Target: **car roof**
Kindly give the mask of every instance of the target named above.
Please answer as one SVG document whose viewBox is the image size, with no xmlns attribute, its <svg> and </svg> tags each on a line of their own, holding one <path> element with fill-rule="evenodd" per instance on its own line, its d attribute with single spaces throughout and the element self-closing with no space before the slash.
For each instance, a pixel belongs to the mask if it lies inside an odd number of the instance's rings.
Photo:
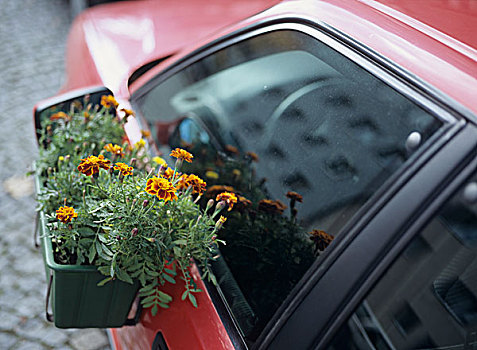
<svg viewBox="0 0 477 350">
<path fill-rule="evenodd" d="M 463 105 L 477 114 L 477 78 L 477 36 L 472 34 L 477 30 L 477 2 L 472 0 L 436 0 L 430 1 L 408 0 L 287 0 L 276 3 L 280 0 L 235 1 L 236 6 L 226 11 L 221 0 L 189 0 L 180 5 L 175 1 L 152 1 L 110 4 L 90 9 L 87 18 L 93 23 L 98 37 L 98 46 L 105 47 L 105 43 L 124 40 L 128 44 L 115 48 L 117 58 L 127 71 L 119 72 L 121 76 L 115 79 L 114 84 L 103 81 L 112 91 L 126 97 L 129 93 L 127 84 L 129 76 L 136 68 L 164 55 L 180 52 L 138 79 L 130 88 L 132 93 L 148 80 L 185 55 L 217 39 L 249 26 L 254 26 L 279 18 L 299 18 L 335 29 L 369 51 L 379 55 L 411 75 L 418 77 L 441 93 Z M 108 19 L 119 18 L 123 24 L 122 31 L 138 23 L 149 23 L 156 45 L 148 53 L 137 49 L 148 47 L 144 38 L 150 37 L 149 33 L 134 42 L 131 35 L 121 35 L 117 28 L 108 27 Z M 115 66 L 110 60 L 100 63 L 98 58 L 97 69 L 105 71 Z M 199 11 L 205 3 L 209 7 L 204 13 Z M 222 16 L 216 15 L 224 11 Z M 216 18 L 222 19 L 215 23 Z M 114 76 L 105 74 L 99 76 Z"/>
</svg>

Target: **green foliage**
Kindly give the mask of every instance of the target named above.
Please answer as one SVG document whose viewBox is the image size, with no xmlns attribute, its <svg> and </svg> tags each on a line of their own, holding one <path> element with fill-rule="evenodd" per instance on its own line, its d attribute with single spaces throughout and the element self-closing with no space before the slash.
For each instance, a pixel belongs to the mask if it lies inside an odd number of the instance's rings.
<svg viewBox="0 0 477 350">
<path fill-rule="evenodd" d="M 139 281 L 142 304 L 155 314 L 159 307 L 166 308 L 173 298 L 161 290 L 165 283 L 176 283 L 177 278 L 184 280 L 185 290 L 182 299 L 187 299 L 196 307 L 197 303 L 194 293 L 200 292 L 189 272 L 190 262 L 195 261 L 201 266 L 205 276 L 214 281 L 209 263 L 216 254 L 218 243 L 214 218 L 217 213 L 210 215 L 199 207 L 193 200 L 192 188 L 176 190 L 177 199 L 166 201 L 145 191 L 148 180 L 158 176 L 149 163 L 143 146 L 129 148 L 124 142 L 124 156 L 111 154 L 103 148 L 107 143 L 120 144 L 124 138 L 122 124 L 108 109 L 87 107 L 88 115 L 86 119 L 83 109 L 74 110 L 64 118 L 57 120 L 43 120 L 40 141 L 45 147 L 40 150 L 40 158 L 37 164 L 37 174 L 43 181 L 43 187 L 38 195 L 39 208 L 46 213 L 51 237 L 55 248 L 55 260 L 62 264 L 95 265 L 105 277 L 98 285 L 103 285 L 115 279 L 132 284 L 135 280 Z M 108 170 L 101 168 L 91 176 L 87 176 L 79 171 L 78 165 L 90 156 L 101 154 L 113 161 Z M 138 164 L 133 175 L 127 175 L 113 168 L 114 162 Z M 62 205 L 78 215 L 71 219 L 64 219 L 57 211 Z M 178 174 L 170 183 L 174 185 L 179 181 Z"/>
</svg>

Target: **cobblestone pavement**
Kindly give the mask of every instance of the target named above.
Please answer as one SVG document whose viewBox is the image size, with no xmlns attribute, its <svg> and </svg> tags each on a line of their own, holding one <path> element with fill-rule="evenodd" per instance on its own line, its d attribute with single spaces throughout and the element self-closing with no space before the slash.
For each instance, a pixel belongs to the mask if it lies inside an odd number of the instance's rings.
<svg viewBox="0 0 477 350">
<path fill-rule="evenodd" d="M 37 154 L 32 121 L 32 107 L 37 101 L 55 95 L 63 81 L 63 62 L 65 42 L 70 23 L 68 4 L 68 0 L 0 0 L 0 205 L 0 349 L 30 350 L 43 349 L 110 349 L 105 331 L 93 329 L 79 330 L 59 330 L 45 320 L 44 313 L 46 282 L 41 254 L 33 245 L 34 213 L 33 182 L 31 178 L 25 180 L 24 176 Z"/>
</svg>

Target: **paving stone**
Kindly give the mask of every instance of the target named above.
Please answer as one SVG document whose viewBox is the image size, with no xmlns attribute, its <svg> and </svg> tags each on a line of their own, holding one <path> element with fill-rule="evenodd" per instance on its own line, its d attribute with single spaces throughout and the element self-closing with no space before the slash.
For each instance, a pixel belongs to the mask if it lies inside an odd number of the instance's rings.
<svg viewBox="0 0 477 350">
<path fill-rule="evenodd" d="M 45 350 L 47 349 L 43 346 L 41 344 L 25 340 L 21 340 L 17 345 L 11 348 L 13 350 Z"/>
<path fill-rule="evenodd" d="M 15 329 L 20 323 L 22 319 L 17 315 L 2 309 L 1 311 L 0 309 L 0 331 L 9 331 Z"/>
<path fill-rule="evenodd" d="M 97 350 L 107 346 L 109 341 L 104 331 L 96 329 L 86 329 L 72 335 L 70 342 L 72 346 L 73 346 L 75 350 Z"/>
<path fill-rule="evenodd" d="M 69 338 L 69 334 L 63 330 L 56 329 L 56 328 L 49 327 L 44 329 L 41 333 L 39 340 L 44 343 L 55 348 L 63 347 L 66 342 L 67 342 Z"/>
<path fill-rule="evenodd" d="M 13 335 L 8 333 L 0 332 L 0 349 L 8 349 L 12 347 L 18 340 L 18 338 Z"/>
</svg>

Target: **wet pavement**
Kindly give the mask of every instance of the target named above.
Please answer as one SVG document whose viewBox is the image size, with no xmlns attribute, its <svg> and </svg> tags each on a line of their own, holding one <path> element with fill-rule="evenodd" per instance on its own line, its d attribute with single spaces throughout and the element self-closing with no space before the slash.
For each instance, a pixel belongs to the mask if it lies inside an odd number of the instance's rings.
<svg viewBox="0 0 477 350">
<path fill-rule="evenodd" d="M 63 83 L 64 75 L 64 55 L 66 39 L 70 23 L 68 0 L 0 0 L 0 192 L 0 349 L 42 349 L 92 349 L 110 349 L 105 330 L 89 329 L 60 330 L 45 320 L 46 279 L 40 252 L 33 245 L 35 206 L 32 178 L 25 178 L 24 174 L 28 171 L 37 154 L 32 117 L 32 108 L 36 102 L 55 94 Z"/>
</svg>

